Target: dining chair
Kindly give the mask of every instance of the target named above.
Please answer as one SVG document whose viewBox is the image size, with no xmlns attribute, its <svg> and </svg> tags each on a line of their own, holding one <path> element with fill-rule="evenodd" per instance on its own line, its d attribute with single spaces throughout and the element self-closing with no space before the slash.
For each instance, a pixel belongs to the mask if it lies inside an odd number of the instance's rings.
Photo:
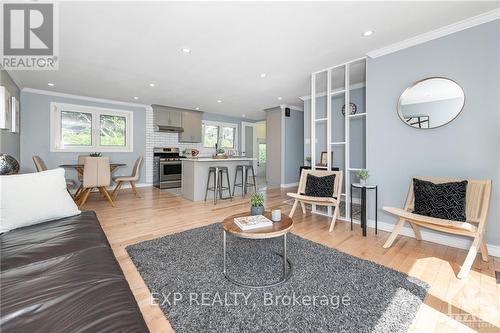
<svg viewBox="0 0 500 333">
<path fill-rule="evenodd" d="M 111 175 L 109 157 L 87 157 L 84 162 L 83 187 L 78 204 L 81 208 L 85 204 L 92 189 L 97 188 L 102 195 L 107 198 L 111 205 L 115 207 L 113 200 L 108 192 L 106 188 L 110 185 L 111 179 Z"/>
<path fill-rule="evenodd" d="M 48 170 L 48 169 L 44 160 L 39 156 L 36 155 L 32 157 L 33 162 L 34 162 L 37 172 L 40 172 Z M 72 188 L 75 186 L 75 182 L 73 180 L 69 179 L 65 179 L 67 188 Z"/>
<path fill-rule="evenodd" d="M 134 165 L 132 175 L 130 176 L 118 176 L 113 178 L 113 179 L 116 183 L 116 185 L 112 193 L 112 196 L 115 201 L 119 191 L 125 182 L 129 182 L 135 195 L 136 196 L 140 198 L 140 196 L 136 188 L 136 183 L 139 179 L 140 167 L 144 158 L 141 155 L 136 161 Z"/>
<path fill-rule="evenodd" d="M 77 174 L 78 180 L 80 184 L 75 193 L 75 197 L 79 197 L 77 196 L 80 195 L 82 190 L 83 190 L 83 174 L 81 173 L 77 170 Z M 89 155 L 79 155 L 77 159 L 77 164 L 80 165 L 84 165 L 85 159 Z"/>
</svg>

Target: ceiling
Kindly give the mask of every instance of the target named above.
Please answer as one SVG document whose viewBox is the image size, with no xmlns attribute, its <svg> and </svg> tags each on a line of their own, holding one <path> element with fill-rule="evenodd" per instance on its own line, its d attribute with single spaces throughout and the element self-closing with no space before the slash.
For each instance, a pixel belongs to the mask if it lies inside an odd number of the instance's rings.
<svg viewBox="0 0 500 333">
<path fill-rule="evenodd" d="M 499 7 L 498 2 L 198 2 L 60 2 L 59 71 L 11 71 L 11 75 L 21 88 L 26 87 L 143 104 L 160 104 L 200 110 L 255 119 L 264 118 L 263 110 L 280 104 L 301 105 L 299 97 L 309 94 L 310 72 L 363 56 L 368 52 Z M 362 32 L 373 29 L 374 35 L 362 38 Z M 191 49 L 189 54 L 182 52 L 183 47 Z M 55 87 L 48 87 L 47 82 L 55 83 Z M 260 73 L 267 73 L 262 79 Z"/>
</svg>

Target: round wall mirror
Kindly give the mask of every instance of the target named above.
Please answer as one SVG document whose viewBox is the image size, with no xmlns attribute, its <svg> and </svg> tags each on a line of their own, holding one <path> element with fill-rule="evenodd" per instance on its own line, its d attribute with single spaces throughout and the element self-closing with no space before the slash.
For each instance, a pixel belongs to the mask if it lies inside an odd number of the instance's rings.
<svg viewBox="0 0 500 333">
<path fill-rule="evenodd" d="M 426 129 L 440 127 L 450 122 L 457 117 L 463 108 L 465 100 L 464 90 L 454 81 L 446 78 L 438 77 L 434 77 L 421 80 L 409 87 L 401 94 L 398 104 L 398 114 L 402 121 L 412 127 Z"/>
</svg>

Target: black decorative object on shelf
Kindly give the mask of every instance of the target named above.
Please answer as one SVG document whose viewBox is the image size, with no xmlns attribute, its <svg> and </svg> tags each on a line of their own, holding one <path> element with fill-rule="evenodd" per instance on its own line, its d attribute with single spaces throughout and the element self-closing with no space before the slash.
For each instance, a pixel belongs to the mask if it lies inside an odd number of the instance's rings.
<svg viewBox="0 0 500 333">
<path fill-rule="evenodd" d="M 356 104 L 351 102 L 350 104 L 349 102 L 350 108 L 350 115 L 353 115 L 357 113 L 357 108 Z M 342 108 L 342 113 L 345 117 L 345 103 Z"/>
<path fill-rule="evenodd" d="M 17 174 L 19 171 L 19 164 L 17 160 L 13 157 L 9 155 L 5 154 L 0 154 L 0 175 L 6 175 Z"/>
</svg>

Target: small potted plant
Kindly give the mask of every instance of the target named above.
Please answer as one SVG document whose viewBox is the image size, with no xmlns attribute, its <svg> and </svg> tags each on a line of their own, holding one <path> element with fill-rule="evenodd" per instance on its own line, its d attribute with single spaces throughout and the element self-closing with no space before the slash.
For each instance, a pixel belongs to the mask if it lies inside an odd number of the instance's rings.
<svg viewBox="0 0 500 333">
<path fill-rule="evenodd" d="M 95 153 L 90 153 L 89 156 L 92 157 L 101 157 L 102 155 L 102 153 L 98 152 L 93 152 Z"/>
<path fill-rule="evenodd" d="M 251 214 L 252 216 L 257 215 L 263 215 L 265 210 L 264 207 L 264 197 L 262 193 L 255 193 L 250 197 L 251 209 Z"/>
<path fill-rule="evenodd" d="M 362 169 L 357 172 L 357 175 L 360 179 L 360 183 L 362 184 L 366 184 L 366 182 L 370 175 L 369 174 L 369 170 L 365 169 Z"/>
<path fill-rule="evenodd" d="M 305 157 L 306 164 L 310 166 L 311 164 L 312 159 L 310 158 L 312 157 L 309 156 Z"/>
</svg>

